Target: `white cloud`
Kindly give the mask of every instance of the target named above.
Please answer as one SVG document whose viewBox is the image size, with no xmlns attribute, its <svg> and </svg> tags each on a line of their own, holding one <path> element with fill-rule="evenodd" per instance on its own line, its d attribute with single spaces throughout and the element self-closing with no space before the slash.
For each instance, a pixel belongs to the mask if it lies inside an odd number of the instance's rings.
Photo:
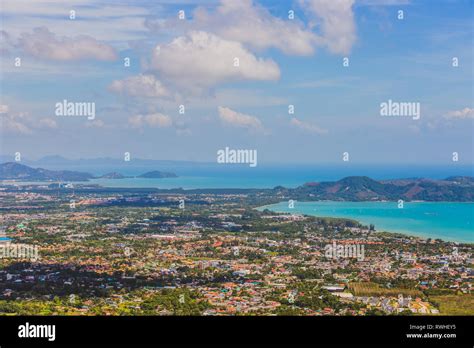
<svg viewBox="0 0 474 348">
<path fill-rule="evenodd" d="M 25 52 L 39 58 L 63 61 L 71 61 L 87 59 L 94 59 L 104 61 L 110 61 L 118 58 L 117 54 L 111 46 L 99 42 L 92 37 L 83 35 L 74 37 L 58 37 L 53 33 L 49 31 L 46 27 L 33 28 L 33 33 L 22 33 L 18 41 L 18 46 L 22 48 Z"/>
<path fill-rule="evenodd" d="M 123 80 L 117 80 L 113 81 L 109 88 L 110 91 L 121 94 L 126 94 L 131 96 L 140 97 L 161 97 L 168 96 L 169 92 L 167 90 L 160 81 L 156 79 L 153 75 L 146 75 L 140 74 L 140 75 L 129 77 Z"/>
<path fill-rule="evenodd" d="M 469 108 L 467 107 L 461 110 L 453 111 L 448 112 L 445 116 L 445 118 L 450 119 L 474 119 L 474 108 Z"/>
<path fill-rule="evenodd" d="M 245 128 L 251 130 L 264 130 L 261 121 L 257 118 L 253 116 L 240 113 L 225 107 L 218 107 L 219 118 L 220 118 L 222 122 L 231 126 L 236 127 Z"/>
<path fill-rule="evenodd" d="M 162 33 L 166 32 L 173 33 L 192 30 L 211 32 L 227 40 L 236 41 L 252 49 L 262 50 L 270 48 L 276 48 L 288 55 L 312 55 L 317 47 L 328 47 L 331 52 L 339 54 L 347 54 L 350 50 L 356 39 L 355 25 L 352 7 L 355 0 L 298 0 L 301 7 L 308 13 L 311 21 L 307 26 L 297 17 L 302 17 L 299 9 L 289 6 L 287 10 L 294 10 L 295 19 L 288 19 L 288 11 L 280 18 L 275 16 L 267 9 L 251 0 L 221 0 L 214 10 L 209 10 L 209 6 L 197 7 L 190 18 L 185 21 L 180 20 L 175 17 L 167 20 L 159 19 L 146 19 L 146 26 L 152 30 Z"/>
<path fill-rule="evenodd" d="M 290 122 L 290 124 L 300 129 L 310 133 L 317 134 L 326 134 L 328 131 L 325 129 L 323 129 L 314 124 L 306 122 L 299 120 L 296 118 L 292 118 Z"/>
<path fill-rule="evenodd" d="M 172 119 L 167 115 L 159 113 L 152 113 L 154 114 L 140 115 L 135 115 L 129 118 L 129 123 L 132 128 L 141 128 L 145 126 L 164 128 L 172 126 Z"/>
<path fill-rule="evenodd" d="M 198 8 L 194 13 L 192 23 L 193 27 L 203 30 L 211 31 L 224 38 L 229 40 L 238 41 L 260 50 L 272 47 L 276 48 L 288 54 L 303 55 L 310 55 L 314 53 L 314 45 L 317 41 L 317 36 L 311 31 L 306 29 L 302 23 L 296 19 L 282 19 L 274 16 L 266 9 L 261 6 L 253 4 L 253 0 L 222 0 L 220 4 L 212 14 L 203 7 Z"/>
<path fill-rule="evenodd" d="M 356 29 L 352 7 L 355 0 L 300 0 L 300 4 L 313 15 L 315 21 L 314 25 L 320 26 L 322 38 L 325 44 L 331 52 L 339 54 L 348 54 L 356 40 Z"/>
<path fill-rule="evenodd" d="M 151 68 L 160 73 L 168 82 L 176 85 L 181 88 L 199 92 L 206 88 L 228 81 L 249 80 L 278 80 L 280 76 L 280 71 L 278 66 L 273 60 L 258 58 L 248 51 L 239 42 L 225 40 L 213 34 L 200 31 L 192 31 L 186 36 L 181 36 L 175 39 L 170 43 L 154 50 L 152 58 Z M 234 66 L 234 58 L 238 58 L 238 66 Z"/>
</svg>

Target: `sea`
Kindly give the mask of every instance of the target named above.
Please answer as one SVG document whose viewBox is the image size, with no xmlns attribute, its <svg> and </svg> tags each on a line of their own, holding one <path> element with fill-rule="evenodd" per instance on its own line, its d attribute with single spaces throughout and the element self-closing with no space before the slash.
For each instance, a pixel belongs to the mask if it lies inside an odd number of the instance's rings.
<svg viewBox="0 0 474 348">
<path fill-rule="evenodd" d="M 294 202 L 294 208 L 289 208 L 288 202 L 283 202 L 258 208 L 260 210 L 268 209 L 272 211 L 279 212 L 310 215 L 320 217 L 334 217 L 355 219 L 365 225 L 374 224 L 377 231 L 397 232 L 405 234 L 434 239 L 440 239 L 448 241 L 474 243 L 474 203 L 434 202 L 404 202 L 402 207 L 396 202 L 349 202 L 320 201 L 316 202 Z"/>
<path fill-rule="evenodd" d="M 469 165 L 456 164 L 447 166 L 407 165 L 369 165 L 348 163 L 343 165 L 328 164 L 312 165 L 301 164 L 289 165 L 262 165 L 252 168 L 247 165 L 205 163 L 153 165 L 139 166 L 130 164 L 118 166 L 114 165 L 89 166 L 85 165 L 55 165 L 43 166 L 44 168 L 54 170 L 69 170 L 86 172 L 98 176 L 111 172 L 117 172 L 126 176 L 136 176 L 154 170 L 173 172 L 179 176 L 175 178 L 141 178 L 107 179 L 93 179 L 85 183 L 98 184 L 107 187 L 126 187 L 170 189 L 174 188 L 193 189 L 216 188 L 272 188 L 279 186 L 294 188 L 309 182 L 336 181 L 348 176 L 367 176 L 376 180 L 407 178 L 424 178 L 441 179 L 451 176 L 474 176 L 474 168 Z"/>
</svg>

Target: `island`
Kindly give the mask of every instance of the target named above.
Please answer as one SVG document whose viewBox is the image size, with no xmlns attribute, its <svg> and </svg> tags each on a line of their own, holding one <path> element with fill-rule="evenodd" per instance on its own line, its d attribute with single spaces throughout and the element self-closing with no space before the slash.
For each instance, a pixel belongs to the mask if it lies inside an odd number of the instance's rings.
<svg viewBox="0 0 474 348">
<path fill-rule="evenodd" d="M 178 177 L 175 173 L 167 172 L 155 171 L 151 171 L 138 176 L 136 177 L 141 178 L 174 178 Z"/>
<path fill-rule="evenodd" d="M 31 181 L 88 181 L 91 179 L 115 179 L 134 178 L 131 176 L 124 176 L 123 174 L 116 172 L 110 172 L 98 177 L 91 174 L 90 173 L 64 170 L 57 171 L 40 168 L 32 168 L 32 167 L 14 162 L 8 162 L 0 164 L 0 180 Z M 154 170 L 135 177 L 138 178 L 174 178 L 178 177 L 175 173 L 169 172 L 165 172 Z"/>
<path fill-rule="evenodd" d="M 40 168 L 34 168 L 14 162 L 9 162 L 0 164 L 0 180 L 12 180 L 35 181 L 87 181 L 95 177 L 91 174 L 82 172 L 71 171 L 65 170 L 57 171 Z"/>
<path fill-rule="evenodd" d="M 99 177 L 101 179 L 119 179 L 130 178 L 130 176 L 125 176 L 119 173 L 115 172 L 109 172 L 111 173 L 107 173 Z"/>
</svg>

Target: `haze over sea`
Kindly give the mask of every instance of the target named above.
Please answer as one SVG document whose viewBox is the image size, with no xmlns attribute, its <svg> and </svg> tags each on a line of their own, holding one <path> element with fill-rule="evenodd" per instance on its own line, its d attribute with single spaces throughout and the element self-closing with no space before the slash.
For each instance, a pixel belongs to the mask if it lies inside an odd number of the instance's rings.
<svg viewBox="0 0 474 348">
<path fill-rule="evenodd" d="M 443 179 L 450 176 L 474 176 L 474 168 L 470 165 L 454 163 L 448 166 L 430 165 L 369 165 L 346 163 L 342 164 L 331 164 L 311 165 L 307 164 L 289 165 L 259 165 L 253 169 L 245 165 L 221 165 L 213 163 L 181 163 L 177 162 L 162 164 L 158 162 L 152 165 L 135 165 L 133 161 L 119 165 L 63 165 L 40 165 L 44 168 L 55 170 L 72 170 L 86 172 L 99 176 L 114 171 L 127 176 L 137 176 L 146 172 L 154 170 L 173 172 L 177 174 L 178 178 L 161 178 L 157 179 L 139 178 L 111 179 L 94 179 L 89 182 L 108 187 L 149 187 L 166 189 L 175 188 L 191 189 L 206 188 L 272 188 L 279 186 L 294 188 L 308 182 L 335 181 L 348 176 L 367 176 L 373 179 L 378 180 L 418 177 L 436 179 Z"/>
</svg>

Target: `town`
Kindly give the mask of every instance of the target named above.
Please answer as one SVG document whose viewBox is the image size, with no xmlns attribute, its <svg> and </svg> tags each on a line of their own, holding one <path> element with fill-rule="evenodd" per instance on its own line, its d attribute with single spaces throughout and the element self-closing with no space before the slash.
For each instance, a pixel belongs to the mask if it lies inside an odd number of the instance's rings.
<svg viewBox="0 0 474 348">
<path fill-rule="evenodd" d="M 257 190 L 243 193 L 233 190 L 161 191 L 141 189 L 105 189 L 91 185 L 27 185 L 23 186 L 3 185 L 0 189 L 0 224 L 3 236 L 0 243 L 30 245 L 38 248 L 38 258 L 0 257 L 0 315 L 300 315 L 309 316 L 336 315 L 452 315 L 474 314 L 473 278 L 473 245 L 421 238 L 379 231 L 372 226 L 364 226 L 353 220 L 278 213 L 255 208 L 283 199 Z M 363 254 L 326 252 L 337 245 L 362 250 Z"/>
</svg>

